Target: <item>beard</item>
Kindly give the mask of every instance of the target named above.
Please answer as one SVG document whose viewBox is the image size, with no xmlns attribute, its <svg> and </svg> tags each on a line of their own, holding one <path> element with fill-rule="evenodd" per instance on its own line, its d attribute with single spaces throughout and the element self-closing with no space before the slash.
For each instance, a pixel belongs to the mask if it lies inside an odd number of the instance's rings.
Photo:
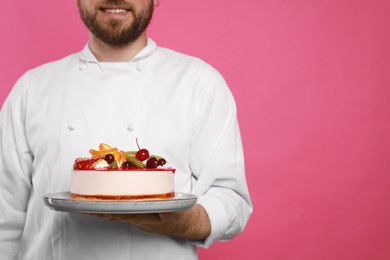
<svg viewBox="0 0 390 260">
<path fill-rule="evenodd" d="M 119 47 L 135 41 L 147 28 L 152 18 L 154 9 L 153 1 L 151 0 L 146 10 L 138 10 L 130 3 L 129 3 L 124 0 L 105 0 L 100 2 L 98 6 L 91 12 L 78 0 L 78 3 L 80 15 L 83 21 L 89 30 L 95 37 L 104 42 L 113 46 L 117 46 Z M 133 19 L 132 21 L 121 19 L 109 19 L 108 21 L 104 21 L 99 15 L 99 10 L 103 7 L 111 7 L 119 6 L 128 10 L 132 13 Z"/>
</svg>

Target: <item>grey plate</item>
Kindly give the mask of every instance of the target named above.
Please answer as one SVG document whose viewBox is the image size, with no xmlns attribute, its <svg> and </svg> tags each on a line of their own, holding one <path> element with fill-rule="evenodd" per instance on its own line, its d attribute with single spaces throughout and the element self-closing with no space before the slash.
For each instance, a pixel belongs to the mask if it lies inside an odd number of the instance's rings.
<svg viewBox="0 0 390 260">
<path fill-rule="evenodd" d="M 182 193 L 175 193 L 175 198 L 171 199 L 163 200 L 137 201 L 94 201 L 72 200 L 70 196 L 70 192 L 60 192 L 58 193 L 52 193 L 44 196 L 44 203 L 51 209 L 57 211 L 84 213 L 109 213 L 113 214 L 138 213 L 156 213 L 178 211 L 187 209 L 193 206 L 197 200 L 197 196 L 192 194 Z"/>
</svg>

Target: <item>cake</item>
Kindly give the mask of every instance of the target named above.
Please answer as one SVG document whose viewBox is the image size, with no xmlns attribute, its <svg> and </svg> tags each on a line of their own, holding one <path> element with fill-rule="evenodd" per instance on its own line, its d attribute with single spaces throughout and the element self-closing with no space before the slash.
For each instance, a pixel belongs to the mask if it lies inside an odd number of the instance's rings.
<svg viewBox="0 0 390 260">
<path fill-rule="evenodd" d="M 168 199 L 174 197 L 174 177 L 175 169 L 171 168 L 163 157 L 152 155 L 149 156 L 149 151 L 145 149 L 140 149 L 137 151 L 121 151 L 103 143 L 99 145 L 99 150 L 90 150 L 91 157 L 84 157 L 76 158 L 73 167 L 71 175 L 71 198 L 77 200 L 145 200 Z"/>
</svg>

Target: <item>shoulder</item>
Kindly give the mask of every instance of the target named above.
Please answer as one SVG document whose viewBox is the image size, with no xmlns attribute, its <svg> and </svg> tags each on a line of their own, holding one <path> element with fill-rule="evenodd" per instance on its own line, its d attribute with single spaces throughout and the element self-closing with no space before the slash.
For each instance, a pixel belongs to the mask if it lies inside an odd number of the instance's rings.
<svg viewBox="0 0 390 260">
<path fill-rule="evenodd" d="M 157 52 L 161 63 L 157 68 L 164 71 L 164 74 L 179 79 L 178 82 L 183 83 L 185 90 L 191 90 L 192 97 L 198 104 L 196 106 L 201 110 L 204 108 L 210 107 L 212 103 L 221 100 L 222 107 L 228 105 L 234 108 L 235 106 L 234 98 L 222 74 L 213 66 L 200 58 L 185 54 L 170 49 L 158 47 Z"/>
<path fill-rule="evenodd" d="M 157 50 L 158 55 L 159 54 L 160 58 L 164 60 L 164 62 L 172 63 L 176 64 L 180 63 L 180 65 L 185 66 L 187 66 L 193 69 L 203 70 L 204 71 L 208 71 L 212 73 L 218 73 L 218 71 L 211 65 L 200 58 L 170 49 L 162 47 L 158 47 Z"/>
<path fill-rule="evenodd" d="M 195 82 L 201 83 L 200 85 L 209 85 L 215 83 L 218 85 L 225 85 L 226 83 L 221 73 L 212 65 L 200 58 L 186 54 L 170 49 L 162 47 L 158 47 L 156 52 L 158 57 L 157 61 L 157 65 L 160 70 L 163 70 L 167 73 L 171 74 L 179 73 L 182 77 L 191 78 Z"/>
<path fill-rule="evenodd" d="M 75 67 L 71 65 L 78 60 L 79 54 L 80 53 L 74 53 L 57 60 L 52 61 L 41 65 L 31 69 L 26 72 L 22 77 L 29 78 L 30 80 L 40 78 L 44 75 L 45 76 L 55 75 L 59 71 L 65 71 L 73 68 Z"/>
<path fill-rule="evenodd" d="M 7 98 L 6 102 L 15 102 L 26 97 L 30 91 L 41 88 L 39 86 L 44 86 L 54 78 L 56 78 L 62 73 L 72 69 L 71 65 L 77 58 L 79 54 L 75 53 L 55 61 L 49 62 L 28 70 L 18 79 L 12 88 Z"/>
</svg>

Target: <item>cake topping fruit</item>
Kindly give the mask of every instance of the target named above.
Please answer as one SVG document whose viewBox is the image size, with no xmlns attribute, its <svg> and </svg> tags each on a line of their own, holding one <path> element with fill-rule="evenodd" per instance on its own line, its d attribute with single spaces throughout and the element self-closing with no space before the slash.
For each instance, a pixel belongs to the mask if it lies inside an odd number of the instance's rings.
<svg viewBox="0 0 390 260">
<path fill-rule="evenodd" d="M 150 157 L 147 161 L 146 165 L 148 169 L 149 168 L 157 168 L 158 164 L 158 160 L 154 157 Z"/>
<path fill-rule="evenodd" d="M 157 161 L 159 167 L 160 166 L 164 166 L 166 164 L 166 160 L 162 158 L 161 158 Z"/>
<path fill-rule="evenodd" d="M 167 163 L 165 159 L 159 156 L 155 155 L 150 156 L 148 149 L 141 149 L 138 143 L 137 138 L 136 140 L 138 151 L 128 151 L 118 150 L 118 148 L 115 148 L 103 143 L 99 145 L 99 150 L 90 149 L 91 158 L 76 158 L 73 168 L 77 170 L 113 170 L 117 169 L 117 170 L 148 169 L 153 169 L 160 168 L 164 167 Z"/>
<path fill-rule="evenodd" d="M 108 145 L 104 143 L 101 143 L 99 146 L 99 150 L 95 150 L 91 149 L 89 151 L 92 156 L 92 158 L 97 159 L 106 159 L 106 154 L 108 157 L 112 157 L 108 155 L 111 154 L 115 159 L 116 160 L 111 161 L 111 163 L 106 160 L 110 165 L 115 161 L 117 162 L 116 165 L 120 165 L 125 159 L 126 155 L 124 151 L 120 151 L 116 148 L 113 148 Z M 113 168 L 115 167 L 110 167 Z"/>
<path fill-rule="evenodd" d="M 126 159 L 125 157 L 126 162 L 130 163 L 134 166 L 140 168 L 144 168 L 145 166 L 145 165 L 142 161 L 137 158 L 135 153 L 131 152 L 127 152 L 126 155 Z"/>
<path fill-rule="evenodd" d="M 107 162 L 109 164 L 111 164 L 115 159 L 115 157 L 111 154 L 106 154 L 104 158 Z"/>
<path fill-rule="evenodd" d="M 121 168 L 125 169 L 129 169 L 130 168 L 135 166 L 131 163 L 127 161 L 125 161 L 121 166 Z"/>
<path fill-rule="evenodd" d="M 140 149 L 140 147 L 138 143 L 138 141 L 136 138 L 136 142 L 139 150 L 136 154 L 136 158 L 141 161 L 143 161 L 149 158 L 149 151 L 146 149 Z"/>
<path fill-rule="evenodd" d="M 82 170 L 86 170 L 105 169 L 109 167 L 109 166 L 105 160 L 101 159 L 82 158 L 77 158 L 74 164 L 74 169 Z"/>
</svg>

